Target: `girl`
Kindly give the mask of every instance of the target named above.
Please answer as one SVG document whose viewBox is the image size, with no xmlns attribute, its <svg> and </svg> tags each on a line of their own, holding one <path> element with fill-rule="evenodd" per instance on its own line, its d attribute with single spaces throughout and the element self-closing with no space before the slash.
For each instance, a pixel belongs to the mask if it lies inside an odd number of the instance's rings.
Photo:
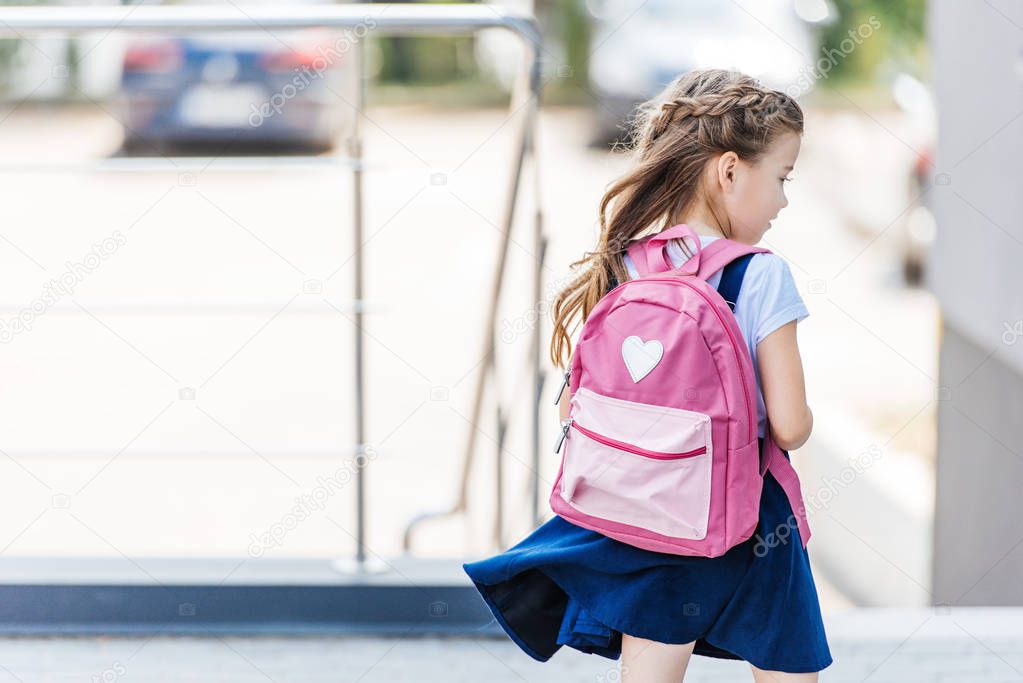
<svg viewBox="0 0 1023 683">
<path fill-rule="evenodd" d="M 621 661 L 622 681 L 642 683 L 678 682 L 683 679 L 691 654 L 748 661 L 756 683 L 811 681 L 832 662 L 807 553 L 796 534 L 777 533 L 782 526 L 791 532 L 792 506 L 770 469 L 764 476 L 758 527 L 751 538 L 718 557 L 683 556 L 641 549 L 572 524 L 556 515 L 507 552 L 463 566 L 506 633 L 531 657 L 546 662 L 562 645 Z M 787 202 L 783 186 L 797 159 L 803 127 L 802 108 L 790 97 L 735 71 L 713 69 L 688 72 L 674 80 L 661 94 L 640 107 L 634 137 L 638 159 L 634 168 L 611 186 L 601 202 L 599 248 L 572 266 L 588 262 L 591 266 L 555 298 L 551 358 L 564 369 L 572 352 L 567 323 L 578 313 L 584 320 L 598 300 L 618 283 L 639 275 L 624 250 L 651 225 L 663 229 L 683 223 L 696 231 L 702 245 L 723 238 L 756 245 Z M 785 261 L 772 253 L 755 253 L 749 261 L 734 311 L 752 358 L 758 392 L 758 431 L 763 449 L 765 422 L 786 457 L 808 439 L 812 427 L 795 327 L 808 314 Z M 676 268 L 689 257 L 682 240 L 671 240 L 668 249 Z M 559 405 L 561 419 L 567 416 L 570 398 L 565 390 Z M 721 278 L 720 270 L 707 281 L 716 288 Z"/>
</svg>

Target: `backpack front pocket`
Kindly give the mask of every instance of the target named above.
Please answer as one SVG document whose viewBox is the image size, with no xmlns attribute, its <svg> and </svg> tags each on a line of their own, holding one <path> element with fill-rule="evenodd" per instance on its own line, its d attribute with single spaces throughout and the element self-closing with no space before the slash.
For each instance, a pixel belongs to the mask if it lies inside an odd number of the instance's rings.
<svg viewBox="0 0 1023 683">
<path fill-rule="evenodd" d="M 569 505 L 587 515 L 677 538 L 700 539 L 706 536 L 711 494 L 712 448 L 710 416 L 704 413 L 640 403 L 601 395 L 581 387 L 572 398 L 572 415 L 566 426 L 560 495 Z"/>
</svg>

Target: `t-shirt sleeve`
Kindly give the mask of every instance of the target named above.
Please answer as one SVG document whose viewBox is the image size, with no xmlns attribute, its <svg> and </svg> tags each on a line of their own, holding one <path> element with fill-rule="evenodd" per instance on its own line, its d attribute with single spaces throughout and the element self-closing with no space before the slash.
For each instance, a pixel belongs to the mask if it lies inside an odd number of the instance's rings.
<svg viewBox="0 0 1023 683">
<path fill-rule="evenodd" d="M 807 317 L 809 312 L 799 292 L 787 262 L 776 254 L 762 253 L 751 260 L 749 270 L 753 270 L 753 282 L 748 283 L 752 288 L 755 296 L 753 334 L 754 344 L 758 345 L 760 341 L 785 324 L 793 320 L 799 321 Z M 752 267 L 755 261 L 760 261 L 755 271 Z"/>
</svg>

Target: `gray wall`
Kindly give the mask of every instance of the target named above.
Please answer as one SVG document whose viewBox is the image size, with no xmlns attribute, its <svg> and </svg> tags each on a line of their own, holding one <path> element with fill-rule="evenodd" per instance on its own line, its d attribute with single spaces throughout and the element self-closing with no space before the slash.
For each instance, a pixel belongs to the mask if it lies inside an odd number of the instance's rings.
<svg viewBox="0 0 1023 683">
<path fill-rule="evenodd" d="M 1023 3 L 974 0 L 931 0 L 929 24 L 939 122 L 935 184 L 927 197 L 936 212 L 938 232 L 927 283 L 939 298 L 943 314 L 938 399 L 938 439 L 933 582 L 935 603 L 956 605 L 1023 604 L 1023 333 L 1023 321 L 1023 281 L 1023 7 Z"/>
</svg>

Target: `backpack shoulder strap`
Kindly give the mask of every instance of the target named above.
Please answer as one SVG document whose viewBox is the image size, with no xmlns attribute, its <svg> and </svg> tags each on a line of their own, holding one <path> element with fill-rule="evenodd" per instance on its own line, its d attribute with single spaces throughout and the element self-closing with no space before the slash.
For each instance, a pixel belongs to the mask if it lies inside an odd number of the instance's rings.
<svg viewBox="0 0 1023 683">
<path fill-rule="evenodd" d="M 697 276 L 705 280 L 709 279 L 713 274 L 744 254 L 763 253 L 770 253 L 769 249 L 763 247 L 745 244 L 725 238 L 720 238 L 713 241 L 702 249 L 702 256 Z"/>
<path fill-rule="evenodd" d="M 640 278 L 652 273 L 669 272 L 676 275 L 694 275 L 699 266 L 702 246 L 698 236 L 687 224 L 679 224 L 653 234 L 631 241 L 626 250 Z M 676 269 L 667 251 L 668 242 L 676 239 L 681 240 L 693 255 Z M 692 240 L 692 248 L 686 240 Z"/>
<path fill-rule="evenodd" d="M 690 238 L 694 243 L 699 243 L 699 237 L 688 225 L 680 224 L 654 234 L 628 243 L 627 252 L 640 278 L 651 273 L 665 272 L 677 275 L 694 275 L 706 281 L 716 272 L 740 256 L 748 253 L 769 252 L 767 248 L 743 243 L 722 237 L 712 241 L 705 246 L 686 247 L 692 255 L 676 269 L 667 253 L 666 247 L 669 240 Z"/>
<path fill-rule="evenodd" d="M 735 259 L 726 265 L 723 270 L 721 279 L 718 287 L 718 291 L 734 313 L 738 295 L 747 267 L 754 253 L 748 253 Z"/>
</svg>

